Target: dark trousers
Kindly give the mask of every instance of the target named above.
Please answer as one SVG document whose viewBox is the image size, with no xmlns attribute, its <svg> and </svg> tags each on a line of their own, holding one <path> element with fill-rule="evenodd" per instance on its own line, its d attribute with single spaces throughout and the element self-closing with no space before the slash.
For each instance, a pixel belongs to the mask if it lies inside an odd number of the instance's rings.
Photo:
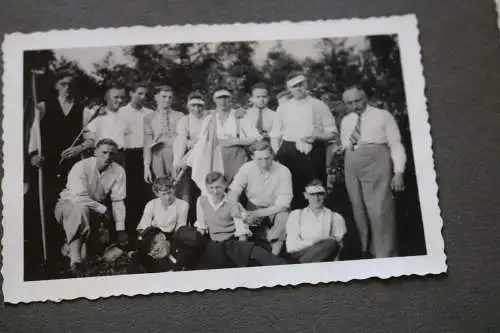
<svg viewBox="0 0 500 333">
<path fill-rule="evenodd" d="M 176 196 L 181 199 L 189 203 L 188 220 L 189 225 L 193 225 L 196 219 L 196 203 L 198 198 L 201 194 L 201 191 L 191 177 L 192 171 L 192 167 L 188 167 L 184 173 L 179 180 L 176 187 Z"/>
<path fill-rule="evenodd" d="M 291 256 L 295 259 L 300 263 L 307 263 L 329 261 L 334 260 L 340 249 L 339 243 L 335 240 L 331 239 L 325 239 L 311 246 L 304 249 L 291 254 Z"/>
<path fill-rule="evenodd" d="M 325 146 L 323 143 L 319 142 L 314 143 L 311 152 L 307 155 L 297 150 L 294 142 L 288 141 L 284 141 L 279 149 L 276 157 L 279 162 L 289 168 L 292 175 L 293 193 L 293 199 L 291 205 L 291 209 L 300 209 L 306 207 L 307 203 L 303 195 L 305 186 L 313 179 L 318 179 L 324 183 L 326 182 L 326 170 L 325 163 L 326 155 Z"/>
<path fill-rule="evenodd" d="M 129 237 L 129 243 L 133 247 L 136 234 L 136 228 L 141 218 L 146 203 L 153 198 L 151 186 L 144 181 L 143 148 L 135 148 L 133 149 L 126 149 L 124 152 L 124 159 L 126 170 L 127 196 L 125 200 L 126 210 L 126 230 Z"/>
</svg>

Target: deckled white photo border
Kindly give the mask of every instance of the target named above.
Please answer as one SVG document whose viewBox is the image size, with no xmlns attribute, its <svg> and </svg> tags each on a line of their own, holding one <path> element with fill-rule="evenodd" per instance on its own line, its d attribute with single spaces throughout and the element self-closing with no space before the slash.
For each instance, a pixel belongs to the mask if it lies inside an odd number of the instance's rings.
<svg viewBox="0 0 500 333">
<path fill-rule="evenodd" d="M 443 225 L 438 204 L 436 176 L 435 172 L 428 115 L 424 93 L 425 88 L 416 15 L 405 15 L 378 18 L 313 21 L 295 23 L 285 22 L 258 24 L 195 25 L 161 27 L 131 27 L 103 29 L 38 32 L 27 34 L 15 33 L 7 35 L 3 44 L 4 66 L 3 83 L 4 111 L 3 130 L 4 176 L 2 184 L 3 220 L 3 291 L 5 302 L 10 303 L 41 301 L 59 301 L 84 297 L 90 299 L 113 296 L 226 289 L 268 287 L 306 283 L 345 282 L 354 279 L 364 279 L 372 277 L 385 278 L 413 275 L 437 274 L 446 272 L 446 258 L 441 230 Z M 23 157 L 21 153 L 23 126 L 22 114 L 23 106 L 23 50 L 131 45 L 142 44 L 255 40 L 308 39 L 327 37 L 344 37 L 376 34 L 398 34 L 402 63 L 420 202 L 423 218 L 427 255 L 421 256 L 278 266 L 177 272 L 25 282 L 23 276 Z"/>
</svg>

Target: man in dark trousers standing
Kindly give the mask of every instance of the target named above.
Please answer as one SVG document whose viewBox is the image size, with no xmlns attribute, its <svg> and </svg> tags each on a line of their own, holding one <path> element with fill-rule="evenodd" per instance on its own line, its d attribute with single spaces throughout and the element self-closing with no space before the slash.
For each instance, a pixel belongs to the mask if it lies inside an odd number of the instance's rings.
<svg viewBox="0 0 500 333">
<path fill-rule="evenodd" d="M 37 106 L 41 113 L 40 122 L 40 132 L 42 148 L 37 140 L 35 123 L 31 128 L 28 149 L 31 165 L 36 168 L 43 167 L 43 195 L 45 218 L 47 229 L 48 261 L 58 257 L 60 240 L 57 224 L 54 219 L 53 212 L 59 194 L 65 185 L 69 171 L 75 163 L 81 159 L 81 153 L 92 146 L 91 142 L 81 139 L 72 145 L 84 126 L 84 104 L 74 99 L 74 74 L 69 71 L 58 71 L 56 75 L 55 89 L 57 94 L 48 98 Z M 42 151 L 39 157 L 38 151 Z"/>
<path fill-rule="evenodd" d="M 307 79 L 301 72 L 292 72 L 287 79 L 287 87 L 293 97 L 286 101 L 278 107 L 270 135 L 272 147 L 278 161 L 289 169 L 292 174 L 293 191 L 294 195 L 291 205 L 292 209 L 304 208 L 307 203 L 302 193 L 304 188 L 311 180 L 316 179 L 326 182 L 326 150 L 325 143 L 335 138 L 337 133 L 337 128 L 335 124 L 335 120 L 326 104 L 310 95 L 307 89 Z"/>
</svg>

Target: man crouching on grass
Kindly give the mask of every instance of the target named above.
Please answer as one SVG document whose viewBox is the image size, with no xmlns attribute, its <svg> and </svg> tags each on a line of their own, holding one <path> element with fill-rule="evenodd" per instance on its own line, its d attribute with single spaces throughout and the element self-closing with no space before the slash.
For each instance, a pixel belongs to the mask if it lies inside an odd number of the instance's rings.
<svg viewBox="0 0 500 333">
<path fill-rule="evenodd" d="M 125 209 L 124 200 L 126 196 L 126 178 L 124 168 L 114 162 L 114 156 L 117 150 L 117 145 L 112 139 L 102 139 L 97 142 L 95 150 L 95 156 L 77 162 L 72 168 L 68 176 L 66 187 L 60 194 L 60 198 L 55 208 L 55 217 L 62 226 L 66 237 L 62 252 L 70 259 L 70 271 L 77 275 L 81 264 L 87 259 L 87 246 L 89 235 L 95 231 L 98 222 L 102 231 L 105 221 L 110 219 L 110 214 L 105 203 L 109 200 L 111 201 L 112 215 L 115 223 L 117 243 L 124 246 L 128 240 L 125 231 Z"/>
</svg>

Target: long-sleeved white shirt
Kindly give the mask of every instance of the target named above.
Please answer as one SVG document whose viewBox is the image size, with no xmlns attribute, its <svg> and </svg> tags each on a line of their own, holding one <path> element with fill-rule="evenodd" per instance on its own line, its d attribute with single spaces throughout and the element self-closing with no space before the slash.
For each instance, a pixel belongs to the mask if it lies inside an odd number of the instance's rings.
<svg viewBox="0 0 500 333">
<path fill-rule="evenodd" d="M 389 146 L 394 167 L 394 173 L 404 172 L 406 161 L 406 156 L 404 148 L 401 142 L 401 135 L 397 124 L 392 114 L 385 110 L 376 108 L 368 105 L 365 110 L 361 115 L 361 135 L 357 145 L 370 144 L 386 144 Z M 341 126 L 341 140 L 342 144 L 345 149 L 351 149 L 350 137 L 355 127 L 359 117 L 357 113 L 351 112 L 342 119 Z"/>
<path fill-rule="evenodd" d="M 143 215 L 137 227 L 137 230 L 143 230 L 152 226 L 157 227 L 164 232 L 170 233 L 187 224 L 187 220 L 189 205 L 186 201 L 176 198 L 173 203 L 169 205 L 165 210 L 160 198 L 155 198 L 147 203 L 144 210 Z"/>
<path fill-rule="evenodd" d="M 126 196 L 126 178 L 125 171 L 122 166 L 114 162 L 103 172 L 99 172 L 96 166 L 96 157 L 90 157 L 76 163 L 69 172 L 66 186 L 60 195 L 60 200 L 69 200 L 75 203 L 83 204 L 96 211 L 105 211 L 105 207 L 103 204 L 106 198 L 110 198 L 112 202 L 123 202 Z M 115 217 L 115 221 L 117 225 L 117 230 L 124 230 L 124 216 Z"/>
<path fill-rule="evenodd" d="M 309 96 L 301 100 L 291 99 L 278 107 L 271 132 L 269 137 L 281 139 L 288 141 L 300 142 L 303 137 L 312 135 L 315 130 L 325 133 L 332 134 L 337 132 L 335 120 L 328 107 L 325 103 L 315 98 Z"/>
<path fill-rule="evenodd" d="M 293 253 L 309 247 L 322 240 L 330 238 L 334 238 L 337 242 L 341 242 L 347 230 L 344 218 L 340 214 L 336 213 L 325 207 L 321 211 L 317 216 L 308 206 L 307 208 L 292 211 L 289 216 L 286 227 L 286 248 L 289 253 Z"/>
</svg>

